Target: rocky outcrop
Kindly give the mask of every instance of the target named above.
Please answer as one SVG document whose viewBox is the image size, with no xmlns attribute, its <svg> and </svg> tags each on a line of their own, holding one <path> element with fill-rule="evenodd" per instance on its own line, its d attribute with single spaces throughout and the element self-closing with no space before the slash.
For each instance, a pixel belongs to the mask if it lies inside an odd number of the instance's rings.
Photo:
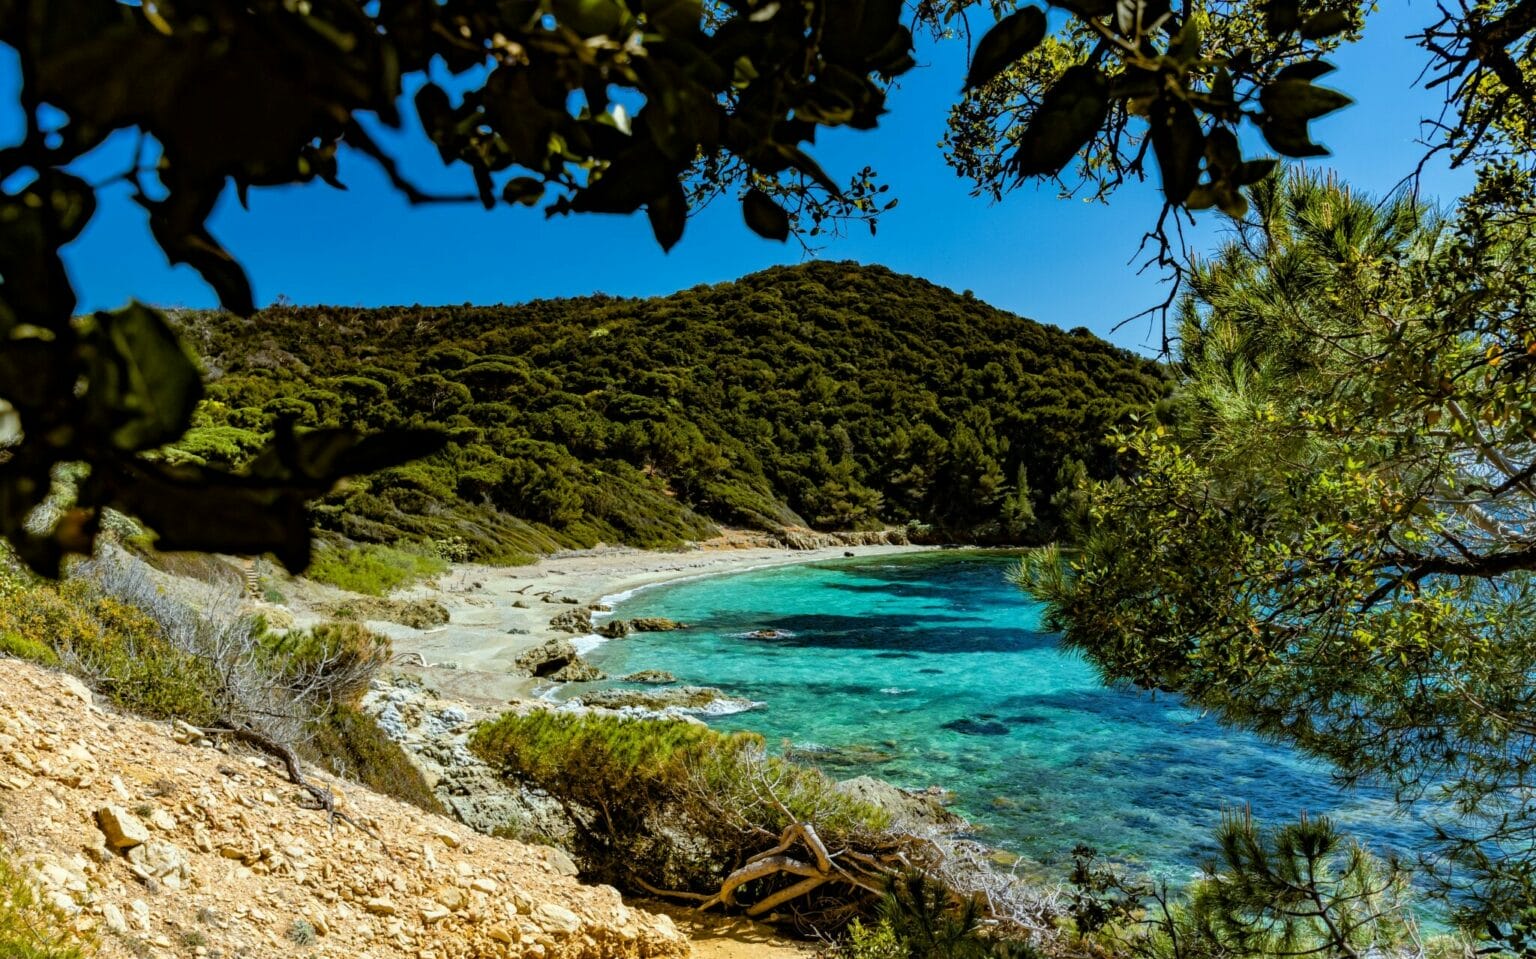
<svg viewBox="0 0 1536 959">
<path fill-rule="evenodd" d="M 668 632 L 687 628 L 687 624 L 663 617 L 641 617 L 627 620 L 613 620 L 596 628 L 597 634 L 609 638 L 622 638 L 632 633 L 657 632 Z"/>
<path fill-rule="evenodd" d="M 580 635 L 590 634 L 594 631 L 589 608 L 567 610 L 551 618 L 549 624 L 551 628 L 564 632 Z"/>
<path fill-rule="evenodd" d="M 676 683 L 678 678 L 670 672 L 651 669 L 653 670 L 643 670 L 620 678 L 622 682 L 652 685 L 666 685 Z"/>
<path fill-rule="evenodd" d="M 559 681 L 589 681 L 603 678 L 602 673 L 580 658 L 570 640 L 560 637 L 555 637 L 536 647 L 525 652 L 514 661 L 514 668 L 527 675 Z"/>
<path fill-rule="evenodd" d="M 627 906 L 610 886 L 582 886 L 569 876 L 574 866 L 556 849 L 474 834 L 467 827 L 315 772 L 311 777 L 333 792 L 341 819 L 306 806 L 308 795 L 289 783 L 278 764 L 261 757 L 177 742 L 170 727 L 103 712 L 89 705 L 56 674 L 13 660 L 0 660 L 0 784 L 5 810 L 5 856 L 35 876 L 40 896 L 75 930 L 97 937 L 100 959 L 140 956 L 234 956 L 303 955 L 326 959 L 499 959 L 511 956 L 569 959 L 684 957 L 689 947 L 669 919 Z"/>
<path fill-rule="evenodd" d="M 845 795 L 885 810 L 891 817 L 893 827 L 923 834 L 934 829 L 950 832 L 965 830 L 969 824 L 961 817 L 949 811 L 945 805 L 952 800 L 948 792 L 937 787 L 931 787 L 925 790 L 906 790 L 885 781 L 867 775 L 838 782 L 834 788 Z"/>
<path fill-rule="evenodd" d="M 685 685 L 666 689 L 606 689 L 583 694 L 579 701 L 582 706 L 658 715 L 693 714 L 722 715 L 756 708 L 762 704 L 744 698 L 731 696 L 714 687 Z"/>
<path fill-rule="evenodd" d="M 797 550 L 808 550 L 832 547 L 894 545 L 903 546 L 911 544 L 906 528 L 897 527 L 888 529 L 868 531 L 822 532 L 805 529 L 785 529 L 778 534 L 779 542 L 787 548 Z"/>
<path fill-rule="evenodd" d="M 412 676 L 396 675 L 375 681 L 360 703 L 390 738 L 402 746 L 426 778 L 440 801 L 461 821 L 479 832 L 548 837 L 558 841 L 570 828 L 554 801 L 510 785 L 468 748 L 468 738 L 477 722 L 493 717 L 462 703 L 445 701 Z"/>
</svg>

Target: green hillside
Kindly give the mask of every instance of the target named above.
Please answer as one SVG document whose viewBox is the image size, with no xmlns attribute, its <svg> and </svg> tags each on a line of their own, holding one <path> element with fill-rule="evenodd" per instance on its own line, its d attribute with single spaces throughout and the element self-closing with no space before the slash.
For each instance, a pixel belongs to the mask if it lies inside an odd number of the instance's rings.
<svg viewBox="0 0 1536 959">
<path fill-rule="evenodd" d="M 203 356 L 212 384 L 193 431 L 169 455 L 238 466 L 277 414 L 295 415 L 300 426 L 435 426 L 449 431 L 453 442 L 433 458 L 356 480 L 315 507 L 316 527 L 366 541 L 461 539 L 482 560 L 602 541 L 659 547 L 713 534 L 717 523 L 773 531 L 802 526 L 826 530 L 916 524 L 935 537 L 994 542 L 1035 542 L 1053 534 L 1061 504 L 1051 502 L 1064 474 L 1080 468 L 1102 478 L 1117 468 L 1105 430 L 1161 398 L 1167 385 L 1159 367 L 1079 330 L 1066 334 L 918 279 L 851 263 L 814 262 L 644 300 L 598 296 L 495 307 L 272 308 L 247 321 L 223 313 L 185 313 L 178 318 Z"/>
</svg>

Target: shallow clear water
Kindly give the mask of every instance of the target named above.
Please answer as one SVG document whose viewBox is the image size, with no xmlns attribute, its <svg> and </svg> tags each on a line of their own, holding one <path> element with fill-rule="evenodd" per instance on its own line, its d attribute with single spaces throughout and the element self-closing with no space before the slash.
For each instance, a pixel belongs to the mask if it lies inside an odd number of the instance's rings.
<svg viewBox="0 0 1536 959">
<path fill-rule="evenodd" d="M 948 553 L 782 567 L 694 580 L 640 591 L 620 603 L 617 616 L 660 615 L 688 622 L 692 629 L 604 643 L 588 656 L 611 676 L 662 668 L 687 683 L 712 685 L 766 704 L 760 709 L 708 720 L 720 729 L 748 729 L 815 754 L 822 767 L 839 778 L 868 773 L 912 788 L 940 784 L 958 795 L 957 809 L 982 828 L 979 838 L 1038 862 L 1046 874 L 1063 878 L 1074 846 L 1082 842 L 1119 861 L 1174 880 L 1189 877 L 1212 851 L 1210 835 L 1223 810 L 1249 804 L 1260 820 L 1287 821 L 1302 811 L 1330 814 L 1375 851 L 1412 846 L 1425 827 L 1395 816 L 1388 796 L 1365 788 L 1343 792 L 1330 783 L 1325 769 L 1285 748 L 1221 726 L 1171 697 L 1106 688 L 1086 663 L 1060 649 L 1056 637 L 1040 627 L 1039 606 L 1004 580 L 1012 560 L 992 554 Z M 744 635 L 764 628 L 783 632 L 778 639 L 753 639 Z"/>
</svg>

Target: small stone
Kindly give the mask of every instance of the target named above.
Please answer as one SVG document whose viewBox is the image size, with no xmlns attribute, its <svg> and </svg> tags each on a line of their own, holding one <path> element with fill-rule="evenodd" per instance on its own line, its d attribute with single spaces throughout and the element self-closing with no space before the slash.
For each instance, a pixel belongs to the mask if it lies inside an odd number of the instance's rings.
<svg viewBox="0 0 1536 959">
<path fill-rule="evenodd" d="M 579 931 L 582 925 L 580 918 L 572 911 L 554 903 L 546 902 L 534 907 L 533 917 L 545 930 L 569 934 Z"/>
<path fill-rule="evenodd" d="M 455 849 L 459 847 L 461 843 L 460 838 L 453 832 L 445 828 L 439 828 L 434 833 L 435 837 L 450 849 Z"/>
<path fill-rule="evenodd" d="M 567 876 L 576 876 L 579 870 L 571 858 L 561 849 L 554 847 L 544 847 L 543 856 L 545 860 L 553 869 L 556 874 Z"/>
<path fill-rule="evenodd" d="M 107 805 L 98 810 L 96 814 L 97 823 L 106 838 L 108 846 L 114 849 L 124 849 L 140 845 L 148 841 L 150 837 L 147 828 L 135 817 L 117 805 Z"/>
<path fill-rule="evenodd" d="M 101 913 L 103 921 L 108 929 L 115 933 L 125 933 L 127 929 L 127 923 L 121 909 L 115 904 L 107 903 L 102 906 Z"/>
<path fill-rule="evenodd" d="M 387 898 L 375 897 L 367 900 L 365 907 L 370 914 L 382 916 L 394 916 L 397 911 L 395 904 Z"/>
<path fill-rule="evenodd" d="M 499 887 L 495 881 L 484 877 L 479 877 L 472 880 L 470 884 L 471 888 L 488 894 L 496 892 Z"/>
<path fill-rule="evenodd" d="M 165 809 L 155 809 L 150 816 L 150 824 L 156 828 L 164 832 L 174 832 L 178 825 L 174 816 Z"/>
<path fill-rule="evenodd" d="M 442 886 L 434 894 L 433 899 L 445 908 L 451 911 L 462 909 L 466 902 L 466 898 L 462 890 L 453 886 Z"/>
<path fill-rule="evenodd" d="M 421 913 L 423 922 L 430 924 L 437 922 L 451 915 L 451 911 L 440 904 L 434 903 L 422 908 Z"/>
</svg>

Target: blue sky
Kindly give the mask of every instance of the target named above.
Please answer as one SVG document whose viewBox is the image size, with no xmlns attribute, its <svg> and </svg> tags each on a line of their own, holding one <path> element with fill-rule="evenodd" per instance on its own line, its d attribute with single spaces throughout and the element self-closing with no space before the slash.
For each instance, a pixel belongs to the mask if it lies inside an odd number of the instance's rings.
<svg viewBox="0 0 1536 959">
<path fill-rule="evenodd" d="M 293 302 L 356 305 L 517 302 L 553 296 L 662 294 L 806 258 L 800 246 L 760 240 L 744 226 L 736 204 L 720 203 L 692 219 L 682 242 L 668 254 L 656 247 L 644 217 L 588 216 L 545 220 L 541 211 L 477 206 L 412 208 L 394 195 L 369 161 L 354 155 L 343 159 L 344 193 L 317 185 L 253 191 L 248 212 L 229 195 L 212 220 L 213 230 L 248 268 L 260 304 L 284 295 Z M 922 62 L 889 98 L 891 112 L 874 133 L 845 131 L 822 137 L 815 155 L 837 179 L 872 165 L 900 200 L 873 238 L 862 227 L 821 247 L 819 257 L 878 263 L 974 294 L 1002 308 L 1065 327 L 1084 326 L 1127 347 L 1143 347 L 1152 333 L 1144 320 L 1113 331 L 1118 322 L 1162 298 L 1155 276 L 1136 276 L 1133 260 L 1139 238 L 1157 212 L 1153 185 L 1124 187 L 1109 206 L 1058 199 L 1053 188 L 1026 186 L 996 204 L 969 195 L 969 185 L 947 169 L 938 146 L 947 109 L 965 73 L 961 43 L 921 49 Z M 1356 105 L 1315 124 L 1316 137 L 1335 150 L 1328 163 L 1356 185 L 1379 193 L 1396 185 L 1420 157 L 1418 119 L 1435 111 L 1436 100 L 1413 84 L 1425 58 L 1404 36 L 1435 17 L 1427 0 L 1392 0 L 1373 19 L 1366 42 L 1335 57 L 1334 84 L 1356 97 Z M 114 308 L 133 298 L 163 305 L 212 306 L 214 296 L 191 270 L 170 267 L 148 236 L 144 215 L 119 185 L 107 189 L 95 220 L 65 254 L 84 309 Z M 434 150 L 406 136 L 399 141 L 406 169 L 419 180 L 462 187 L 468 175 L 444 170 Z M 1468 185 L 1467 176 L 1435 168 L 1422 181 L 1427 194 L 1449 200 Z M 122 141 L 86 165 L 92 175 L 120 167 Z M 0 102 L 14 102 L 15 65 L 0 62 Z M 1220 215 L 1207 214 L 1195 236 L 1208 244 L 1219 235 Z M 0 139 L 9 139 L 14 122 L 0 117 Z"/>
</svg>

